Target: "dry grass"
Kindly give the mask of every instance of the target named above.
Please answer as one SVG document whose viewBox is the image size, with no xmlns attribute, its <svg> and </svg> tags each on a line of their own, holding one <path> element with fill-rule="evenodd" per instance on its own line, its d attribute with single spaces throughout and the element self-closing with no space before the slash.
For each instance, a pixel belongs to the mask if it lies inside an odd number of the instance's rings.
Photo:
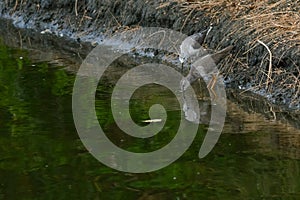
<svg viewBox="0 0 300 200">
<path fill-rule="evenodd" d="M 229 17 L 231 22 L 227 29 L 227 33 L 224 37 L 223 40 L 233 37 L 235 41 L 247 39 L 245 52 L 238 52 L 239 56 L 233 59 L 231 66 L 223 68 L 224 72 L 233 73 L 231 72 L 239 73 L 240 78 L 246 78 L 248 69 L 248 54 L 259 45 L 263 45 L 267 51 L 266 55 L 262 55 L 261 65 L 251 70 L 257 70 L 256 78 L 257 85 L 253 86 L 254 90 L 262 88 L 271 93 L 273 89 L 279 86 L 283 91 L 287 89 L 292 91 L 293 95 L 290 104 L 299 103 L 300 83 L 300 75 L 299 66 L 293 62 L 292 72 L 290 66 L 284 66 L 288 69 L 283 69 L 274 65 L 271 59 L 281 60 L 283 55 L 291 48 L 299 49 L 300 45 L 300 6 L 299 1 L 283 0 L 274 1 L 268 0 L 258 0 L 254 1 L 238 0 L 172 0 L 179 4 L 183 12 L 188 16 L 190 12 L 199 11 L 203 11 L 217 24 L 222 17 Z M 284 51 L 281 56 L 274 53 L 272 58 L 272 53 L 279 52 L 277 48 Z M 241 69 L 233 69 L 233 65 L 238 65 Z"/>
<path fill-rule="evenodd" d="M 233 0 L 197 0 L 193 1 L 183 0 L 173 0 L 179 3 L 184 13 L 188 13 L 192 10 L 199 10 L 204 11 L 211 17 L 216 20 L 220 19 L 223 15 L 230 16 L 232 20 L 243 21 L 244 25 L 241 30 L 237 27 L 233 32 L 245 36 L 251 33 L 253 35 L 257 35 L 257 39 L 271 41 L 293 45 L 300 45 L 300 15 L 299 11 L 300 7 L 299 2 L 296 1 L 280 0 L 274 3 L 270 3 L 270 0 L 249 1 Z M 255 43 L 256 39 L 251 42 Z"/>
</svg>

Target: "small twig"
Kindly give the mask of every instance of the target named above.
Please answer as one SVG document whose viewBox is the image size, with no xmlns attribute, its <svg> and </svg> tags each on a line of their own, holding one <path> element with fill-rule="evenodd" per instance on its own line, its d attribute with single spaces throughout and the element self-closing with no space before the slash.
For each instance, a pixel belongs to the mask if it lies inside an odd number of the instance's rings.
<svg viewBox="0 0 300 200">
<path fill-rule="evenodd" d="M 81 27 L 82 24 L 84 20 L 85 19 L 91 20 L 94 19 L 86 15 L 87 11 L 88 10 L 85 10 L 81 19 L 79 23 L 79 27 Z"/>
<path fill-rule="evenodd" d="M 17 8 L 18 4 L 18 0 L 16 0 L 15 5 L 13 9 L 15 11 Z"/>
<path fill-rule="evenodd" d="M 99 10 L 97 13 L 97 15 L 94 21 L 96 23 L 101 13 Z"/>
<path fill-rule="evenodd" d="M 183 29 L 186 24 L 188 19 L 191 15 L 195 9 L 194 7 L 189 13 L 185 19 L 183 24 L 180 30 L 181 33 Z"/>
<path fill-rule="evenodd" d="M 23 0 L 21 0 L 20 4 L 20 8 L 22 11 Z"/>
<path fill-rule="evenodd" d="M 265 70 L 262 70 L 262 65 L 263 67 L 264 60 L 267 55 L 266 53 L 262 58 L 261 62 L 255 76 L 256 78 L 256 80 L 260 80 L 259 83 L 260 88 L 261 87 L 263 79 L 263 76 L 267 74 L 263 71 Z M 262 78 L 259 78 L 260 74 L 261 72 L 262 74 Z"/>
<path fill-rule="evenodd" d="M 78 16 L 78 0 L 75 0 L 75 15 Z"/>
<path fill-rule="evenodd" d="M 79 23 L 79 27 L 81 27 L 83 21 L 86 15 L 86 12 L 88 11 L 85 10 L 81 19 Z"/>
<path fill-rule="evenodd" d="M 252 50 L 258 46 L 256 45 L 252 45 L 254 46 L 250 48 L 244 52 L 243 53 L 242 55 L 246 55 L 247 54 Z"/>
<path fill-rule="evenodd" d="M 112 16 L 120 28 L 121 27 L 123 26 L 118 22 L 118 21 L 111 11 L 109 10 L 108 9 L 109 12 Z"/>
<path fill-rule="evenodd" d="M 277 117 L 276 118 L 276 114 L 273 110 L 273 108 L 274 107 L 270 106 L 270 111 L 273 115 L 273 120 L 276 121 Z"/>
<path fill-rule="evenodd" d="M 164 33 L 163 37 L 158 45 L 159 49 L 163 43 L 164 39 L 165 41 L 166 32 L 164 30 L 163 34 Z"/>
<path fill-rule="evenodd" d="M 156 10 L 161 9 L 170 5 L 171 2 L 167 2 L 160 5 L 161 6 L 156 7 Z"/>
<path fill-rule="evenodd" d="M 160 41 L 159 46 L 161 45 L 164 39 L 166 34 L 165 30 L 160 30 L 158 31 L 157 31 L 153 33 L 148 36 L 147 35 L 147 40 L 149 37 L 149 39 L 153 36 L 159 33 L 163 33 L 164 35 L 162 40 Z M 138 45 L 139 48 L 142 47 L 143 43 L 144 45 L 145 43 L 146 40 L 142 42 L 142 43 Z"/>
<path fill-rule="evenodd" d="M 290 104 L 291 105 L 293 105 L 296 101 L 300 92 L 300 85 L 298 85 L 298 89 L 293 98 Z"/>
<path fill-rule="evenodd" d="M 246 89 L 239 93 L 240 95 L 246 92 L 254 90 L 255 88 L 259 88 L 259 86 L 252 86 L 254 87 L 250 87 Z"/>
<path fill-rule="evenodd" d="M 269 53 L 269 68 L 267 76 L 266 89 L 268 88 L 269 82 L 270 81 L 272 81 L 271 74 L 272 76 L 272 53 L 269 48 L 266 44 L 259 40 L 256 40 L 265 47 Z"/>
<path fill-rule="evenodd" d="M 83 60 L 79 52 L 77 52 L 77 55 L 82 62 Z"/>
<path fill-rule="evenodd" d="M 26 38 L 28 39 L 29 46 L 31 47 L 32 45 L 30 37 Z"/>
</svg>

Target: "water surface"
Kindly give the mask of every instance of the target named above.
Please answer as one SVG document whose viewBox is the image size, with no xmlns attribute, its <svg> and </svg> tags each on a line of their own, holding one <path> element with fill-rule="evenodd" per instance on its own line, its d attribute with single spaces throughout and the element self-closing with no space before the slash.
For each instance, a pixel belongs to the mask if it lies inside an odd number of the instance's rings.
<svg viewBox="0 0 300 200">
<path fill-rule="evenodd" d="M 211 153 L 203 159 L 198 159 L 198 152 L 207 129 L 207 125 L 200 125 L 196 139 L 188 151 L 178 160 L 169 166 L 156 172 L 141 174 L 122 173 L 106 167 L 91 156 L 83 146 L 77 134 L 72 117 L 71 101 L 72 89 L 75 77 L 73 73 L 64 70 L 65 66 L 43 61 L 29 60 L 31 51 L 22 50 L 0 45 L 0 199 L 185 199 L 297 199 L 300 195 L 300 163 L 299 158 L 300 130 L 286 122 L 266 118 L 263 114 L 246 112 L 238 104 L 228 101 L 228 112 L 224 129 L 219 141 Z M 96 97 L 97 101 L 95 105 L 99 122 L 110 139 L 119 146 L 125 149 L 136 152 L 146 152 L 161 148 L 171 140 L 176 132 L 180 115 L 180 111 L 172 93 L 166 89 L 153 84 L 145 86 L 136 92 L 131 101 L 131 112 L 133 120 L 143 126 L 142 120 L 148 119 L 148 110 L 152 103 L 159 102 L 167 106 L 168 120 L 162 132 L 150 139 L 136 139 L 125 135 L 116 125 L 110 111 L 110 96 L 112 92 L 115 79 L 119 77 L 121 71 L 130 68 L 120 62 L 107 73 L 107 77 L 99 83 Z"/>
</svg>

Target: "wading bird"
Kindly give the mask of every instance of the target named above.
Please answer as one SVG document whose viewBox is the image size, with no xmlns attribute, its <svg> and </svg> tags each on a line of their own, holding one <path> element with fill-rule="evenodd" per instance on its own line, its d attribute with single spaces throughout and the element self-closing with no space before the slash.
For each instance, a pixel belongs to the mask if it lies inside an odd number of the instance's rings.
<svg viewBox="0 0 300 200">
<path fill-rule="evenodd" d="M 233 48 L 231 45 L 215 53 L 206 55 L 200 58 L 192 64 L 189 73 L 186 77 L 181 80 L 180 85 L 181 89 L 183 92 L 195 81 L 201 77 L 206 77 L 209 75 L 213 76 L 212 77 L 210 81 L 207 85 L 207 87 L 214 95 L 216 98 L 216 94 L 213 89 L 217 80 L 218 70 L 216 65 L 224 58 L 226 57 Z"/>
<path fill-rule="evenodd" d="M 183 65 L 186 60 L 191 57 L 200 57 L 206 54 L 207 54 L 205 49 L 201 46 L 203 43 L 206 37 L 211 30 L 213 26 L 209 26 L 211 27 L 203 31 L 192 35 L 188 37 L 183 40 L 180 46 L 180 50 L 179 61 L 180 61 L 182 65 L 182 69 L 181 69 L 183 72 Z"/>
</svg>

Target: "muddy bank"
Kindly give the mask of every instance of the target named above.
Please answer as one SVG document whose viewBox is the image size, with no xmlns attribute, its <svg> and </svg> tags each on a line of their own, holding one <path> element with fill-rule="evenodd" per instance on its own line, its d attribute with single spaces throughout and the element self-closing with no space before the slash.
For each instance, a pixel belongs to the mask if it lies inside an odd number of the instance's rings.
<svg viewBox="0 0 300 200">
<path fill-rule="evenodd" d="M 70 70 L 76 71 L 79 67 L 84 57 L 92 50 L 92 46 L 88 43 L 79 43 L 73 40 L 66 40 L 66 38 L 60 37 L 50 34 L 42 34 L 39 32 L 32 29 L 22 29 L 18 28 L 13 25 L 11 20 L 0 19 L 0 44 L 4 44 L 8 46 L 22 49 L 26 49 L 30 50 L 29 58 L 34 62 L 45 61 L 56 65 L 67 66 L 73 69 Z"/>
<path fill-rule="evenodd" d="M 56 35 L 58 39 L 53 40 L 54 45 L 61 45 L 59 38 L 73 38 L 75 46 L 82 49 L 78 57 L 83 58 L 92 45 L 82 46 L 85 42 L 96 43 L 100 43 L 105 39 L 117 32 L 136 29 L 140 27 L 162 27 L 180 31 L 188 35 L 204 29 L 213 23 L 214 27 L 206 42 L 206 47 L 214 50 L 222 48 L 230 44 L 234 44 L 233 56 L 222 63 L 220 65 L 228 85 L 233 88 L 240 88 L 252 91 L 266 97 L 273 103 L 280 104 L 296 109 L 300 109 L 300 101 L 299 97 L 300 89 L 299 77 L 300 55 L 299 46 L 295 45 L 291 48 L 289 44 L 276 44 L 271 42 L 266 43 L 272 51 L 272 73 L 269 81 L 267 75 L 270 70 L 270 63 L 268 51 L 263 45 L 249 46 L 250 41 L 259 36 L 249 33 L 246 37 L 236 34 L 232 34 L 232 28 L 246 29 L 245 25 L 243 21 L 232 21 L 229 16 L 216 19 L 205 12 L 200 10 L 189 12 L 183 12 L 181 5 L 175 1 L 154 1 L 138 0 L 124 1 L 120 0 L 112 1 L 105 1 L 87 0 L 83 1 L 67 0 L 61 0 L 57 1 L 51 0 L 26 0 L 22 1 L 9 0 L 0 2 L 0 12 L 2 17 L 13 19 L 14 25 L 21 28 L 33 29 L 40 33 Z M 81 50 L 77 50 L 74 54 L 78 54 Z M 47 48 L 47 43 L 42 48 Z"/>
</svg>

